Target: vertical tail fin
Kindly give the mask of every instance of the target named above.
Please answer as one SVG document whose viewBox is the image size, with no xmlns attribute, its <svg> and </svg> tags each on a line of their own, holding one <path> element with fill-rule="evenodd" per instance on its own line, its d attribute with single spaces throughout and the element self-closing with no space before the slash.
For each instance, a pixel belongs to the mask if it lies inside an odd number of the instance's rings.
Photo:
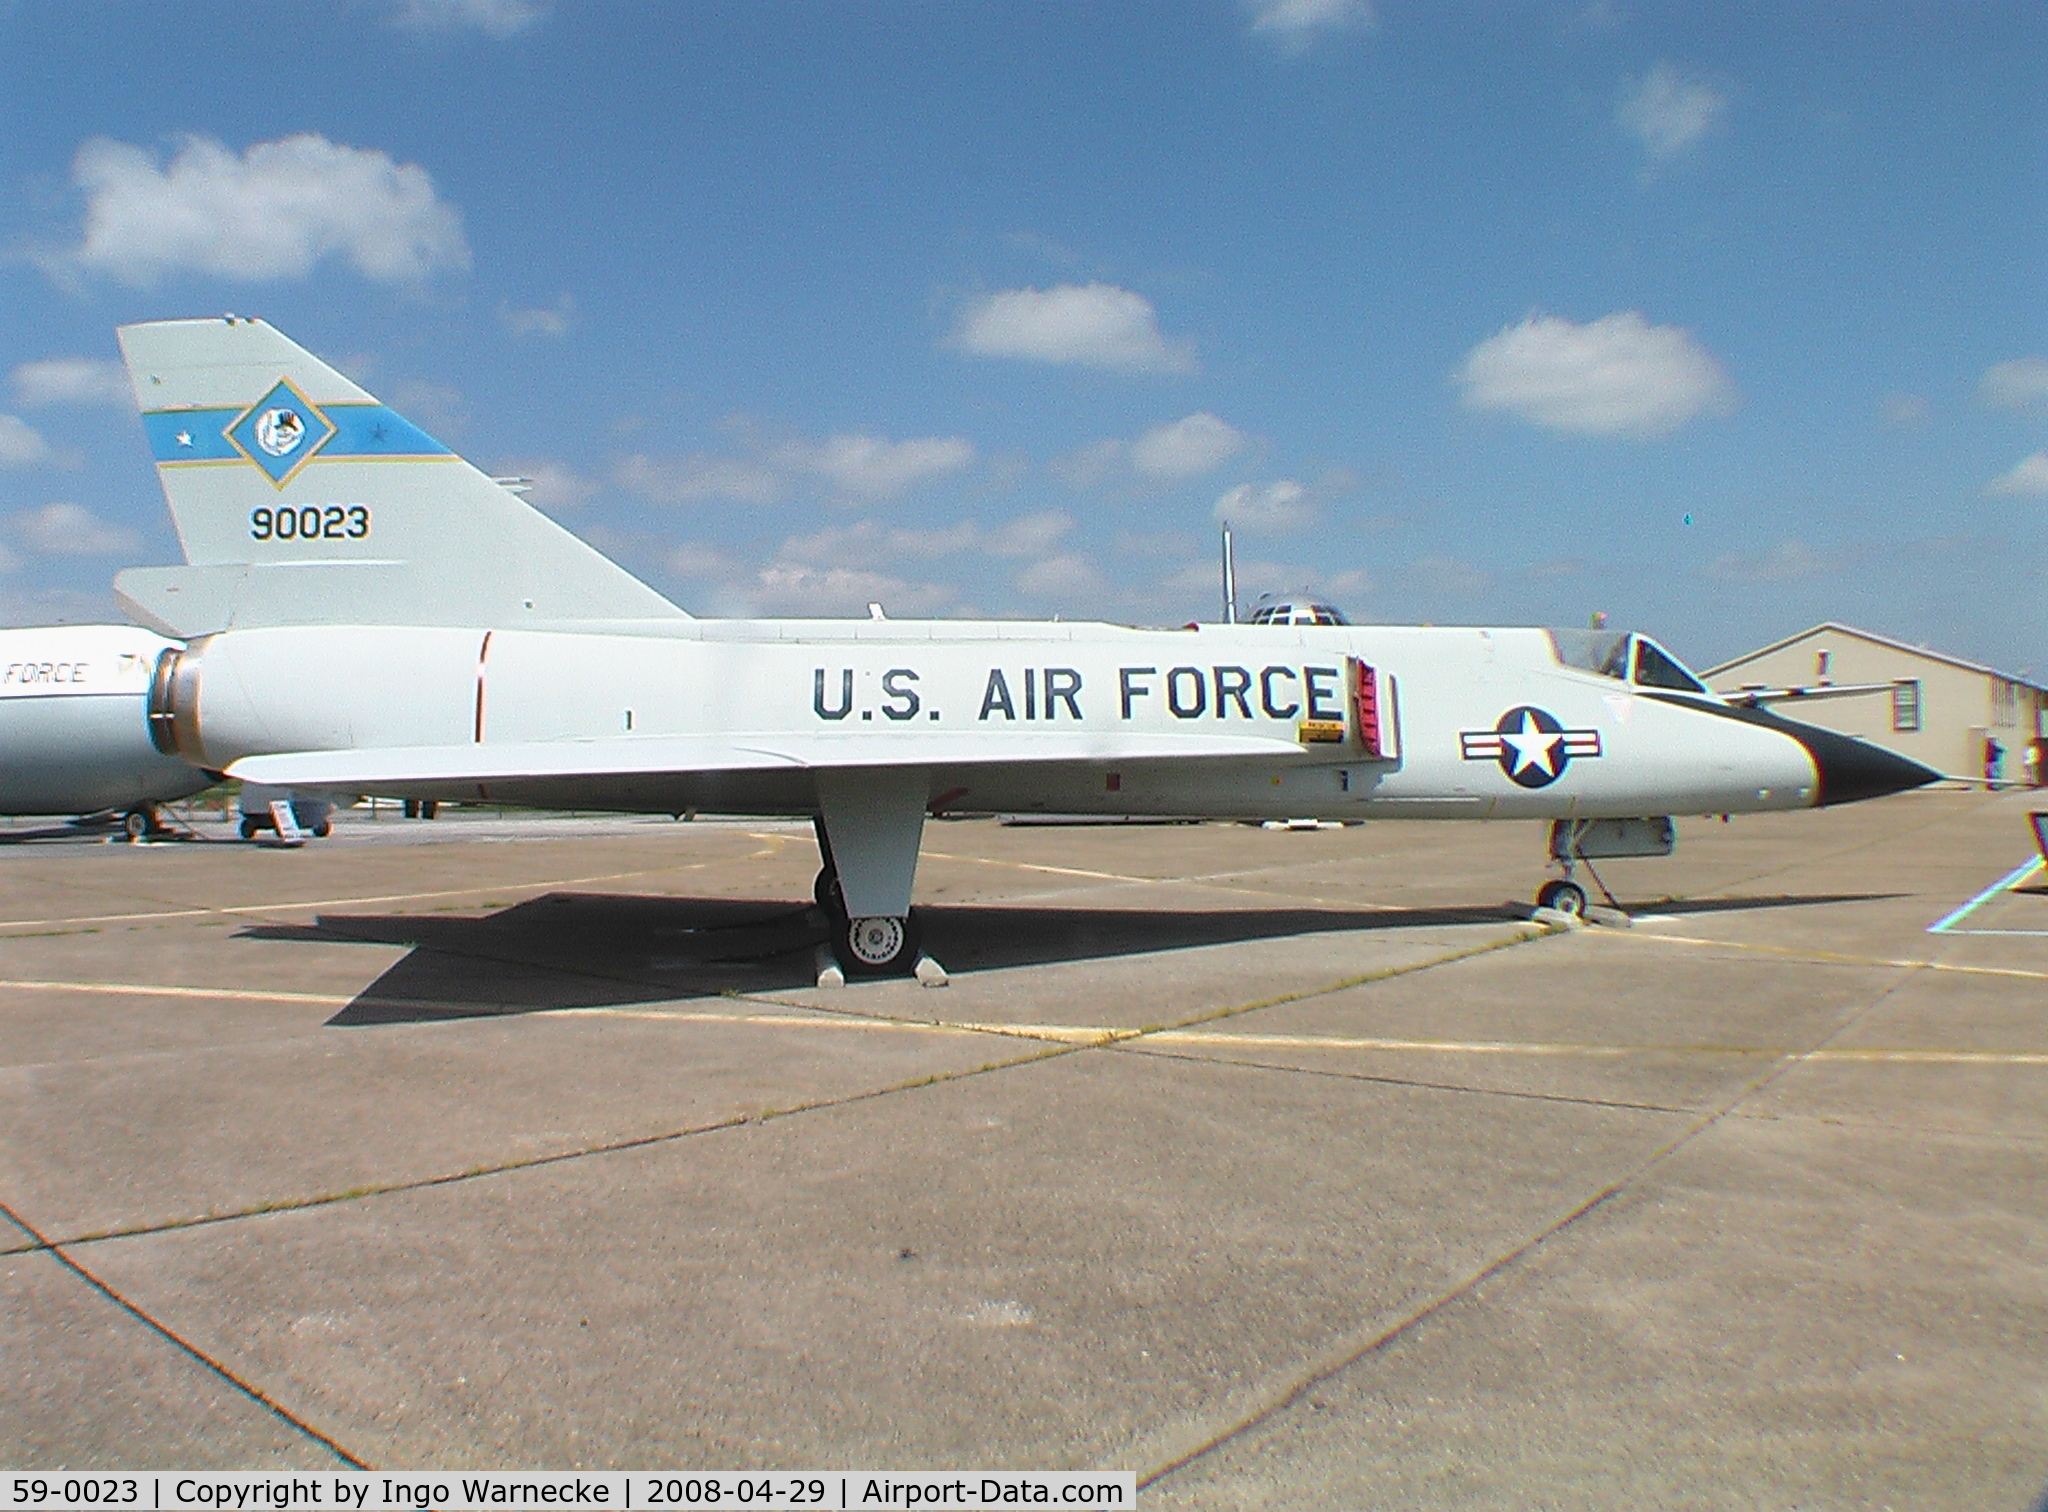
<svg viewBox="0 0 2048 1512">
<path fill-rule="evenodd" d="M 333 623 L 506 624 L 538 620 L 680 618 L 683 611 L 261 320 L 228 318 L 128 325 L 118 333 L 160 480 L 190 569 L 133 569 L 117 579 L 117 593 L 144 619 L 188 635 L 234 623 Z"/>
</svg>

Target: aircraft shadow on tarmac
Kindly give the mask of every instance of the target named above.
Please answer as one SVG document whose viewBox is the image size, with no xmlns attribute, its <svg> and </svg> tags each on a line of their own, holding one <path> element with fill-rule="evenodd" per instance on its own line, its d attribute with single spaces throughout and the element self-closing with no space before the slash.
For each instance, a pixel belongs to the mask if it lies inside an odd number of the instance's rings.
<svg viewBox="0 0 2048 1512">
<path fill-rule="evenodd" d="M 312 925 L 257 925 L 238 932 L 240 938 L 280 942 L 401 944 L 412 949 L 329 1021 L 334 1026 L 359 1026 L 651 1003 L 692 997 L 791 990 L 815 984 L 814 950 L 825 937 L 816 911 L 784 902 L 555 893 L 477 919 L 427 915 L 323 915 Z M 936 904 L 918 909 L 927 950 L 955 973 L 1328 933 L 1504 922 L 1524 912 L 1511 907 L 1387 909 L 1285 908 L 1179 911 Z M 1857 894 L 1663 902 L 1654 907 L 1666 913 L 1713 912 L 1870 900 L 1891 895 Z"/>
</svg>

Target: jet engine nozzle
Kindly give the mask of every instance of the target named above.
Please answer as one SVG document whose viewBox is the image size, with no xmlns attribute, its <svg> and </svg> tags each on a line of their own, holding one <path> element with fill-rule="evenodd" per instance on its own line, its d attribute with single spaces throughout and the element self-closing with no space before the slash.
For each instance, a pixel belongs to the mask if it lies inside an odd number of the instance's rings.
<svg viewBox="0 0 2048 1512">
<path fill-rule="evenodd" d="M 189 649 L 168 648 L 157 659 L 146 706 L 148 731 L 152 744 L 162 754 L 179 757 L 196 765 L 203 765 L 198 725 L 201 661 L 196 645 Z"/>
</svg>

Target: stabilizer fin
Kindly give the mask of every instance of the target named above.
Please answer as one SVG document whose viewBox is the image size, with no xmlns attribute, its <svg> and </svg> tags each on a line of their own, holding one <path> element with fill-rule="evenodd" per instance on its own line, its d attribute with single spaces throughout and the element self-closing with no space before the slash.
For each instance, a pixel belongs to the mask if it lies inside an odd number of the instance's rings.
<svg viewBox="0 0 2048 1512">
<path fill-rule="evenodd" d="M 191 574 L 163 568 L 125 574 L 116 591 L 145 621 L 189 635 L 236 625 L 329 622 L 326 600 L 346 600 L 351 624 L 501 624 L 590 620 L 688 618 L 682 610 L 261 320 L 221 318 L 124 326 L 119 336 L 159 476 Z"/>
</svg>

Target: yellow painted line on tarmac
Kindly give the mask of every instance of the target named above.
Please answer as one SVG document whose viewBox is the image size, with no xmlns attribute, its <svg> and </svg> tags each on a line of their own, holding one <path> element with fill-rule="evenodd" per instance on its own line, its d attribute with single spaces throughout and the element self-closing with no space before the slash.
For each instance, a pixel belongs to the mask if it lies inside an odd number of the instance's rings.
<svg viewBox="0 0 2048 1512">
<path fill-rule="evenodd" d="M 1544 1057 L 1551 1056 L 1605 1058 L 1648 1055 L 1787 1057 L 1804 1061 L 1897 1062 L 1903 1063 L 2048 1065 L 2048 1052 L 2000 1052 L 1933 1049 L 1825 1049 L 1802 1051 L 1782 1046 L 1616 1044 L 1561 1042 L 1436 1041 L 1301 1035 L 1296 1036 L 1214 1033 L 1166 1030 L 1146 1037 L 1148 1042 L 1293 1049 L 1409 1052 Z"/>
<path fill-rule="evenodd" d="M 974 864 L 1095 880 L 1104 880 L 1135 884 L 1155 884 L 1184 881 L 1186 879 L 1137 876 L 988 857 L 962 855 L 927 850 L 920 852 L 921 856 L 937 860 Z"/>
<path fill-rule="evenodd" d="M 1965 1065 L 2048 1065 L 2048 1051 L 1978 1051 L 1932 1048 L 1868 1048 L 1801 1051 L 1781 1046 L 1622 1044 L 1582 1042 L 1473 1041 L 1244 1033 L 1099 1025 L 898 1019 L 834 1013 L 750 1013 L 593 1006 L 473 1016 L 532 1018 L 598 1017 L 685 1024 L 949 1034 L 989 1034 L 1097 1048 L 1137 1040 L 1147 1044 L 1249 1049 L 1445 1054 L 1470 1056 L 1616 1058 L 1651 1055 L 1755 1057 L 1772 1056 L 1817 1062 Z M 356 995 L 131 983 L 0 979 L 0 990 L 105 996 L 276 1003 L 341 1009 L 358 1000 Z"/>
<path fill-rule="evenodd" d="M 344 1007 L 355 1000 L 355 995 L 312 994 L 269 990 L 255 990 L 131 983 L 0 979 L 0 990 L 91 995 L 288 1003 L 326 1007 Z"/>
<path fill-rule="evenodd" d="M 141 922 L 198 917 L 259 915 L 300 910 L 348 907 L 530 891 L 545 891 L 697 869 L 716 864 L 728 864 L 730 857 L 714 862 L 692 863 L 578 877 L 530 881 L 508 880 L 467 888 L 240 905 L 231 905 L 25 920 L 0 920 L 0 930 L 58 927 L 91 924 Z"/>
</svg>

